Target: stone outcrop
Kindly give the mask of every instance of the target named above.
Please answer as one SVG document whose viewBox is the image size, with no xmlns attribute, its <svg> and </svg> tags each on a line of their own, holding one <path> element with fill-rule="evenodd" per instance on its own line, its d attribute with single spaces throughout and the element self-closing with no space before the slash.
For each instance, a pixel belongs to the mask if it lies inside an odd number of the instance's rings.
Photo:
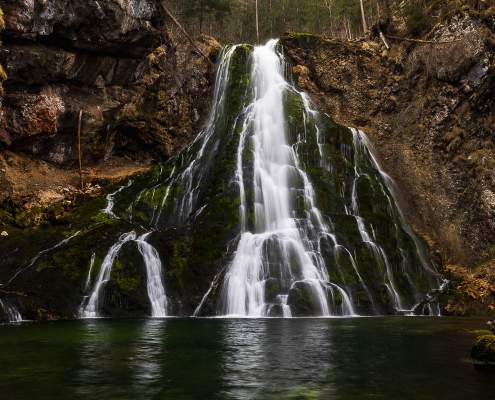
<svg viewBox="0 0 495 400">
<path fill-rule="evenodd" d="M 30 41 L 39 41 L 59 47 L 76 50 L 85 50 L 93 53 L 106 54 L 110 53 L 120 57 L 124 56 L 141 57 L 160 44 L 160 31 L 163 25 L 158 0 L 101 0 L 97 1 L 73 0 L 4 0 L 3 5 L 6 23 L 6 35 L 12 39 Z"/>
<path fill-rule="evenodd" d="M 491 334 L 478 337 L 475 343 L 472 348 L 471 353 L 471 357 L 475 363 L 482 365 L 489 366 L 495 366 L 495 335 Z"/>
</svg>

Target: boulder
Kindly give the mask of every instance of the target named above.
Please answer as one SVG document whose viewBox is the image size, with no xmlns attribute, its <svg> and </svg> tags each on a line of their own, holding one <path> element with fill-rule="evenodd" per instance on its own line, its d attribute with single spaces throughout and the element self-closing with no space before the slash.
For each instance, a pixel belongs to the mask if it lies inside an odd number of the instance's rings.
<svg viewBox="0 0 495 400">
<path fill-rule="evenodd" d="M 471 358 L 476 362 L 485 365 L 490 365 L 495 366 L 495 335 L 492 334 L 488 335 L 482 335 L 477 338 L 475 343 L 472 348 L 471 353 Z"/>
</svg>

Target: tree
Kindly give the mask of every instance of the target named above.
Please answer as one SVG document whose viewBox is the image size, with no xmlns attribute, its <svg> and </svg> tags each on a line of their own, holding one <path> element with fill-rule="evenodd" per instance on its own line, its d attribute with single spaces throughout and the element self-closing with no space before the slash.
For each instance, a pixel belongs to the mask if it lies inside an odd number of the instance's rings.
<svg viewBox="0 0 495 400">
<path fill-rule="evenodd" d="M 362 20 L 363 32 L 366 33 L 368 29 L 367 30 L 367 25 L 365 13 L 364 8 L 363 0 L 360 0 L 360 4 L 361 14 Z"/>
<path fill-rule="evenodd" d="M 260 43 L 259 26 L 259 15 L 258 4 L 258 0 L 255 0 L 256 14 L 256 27 L 257 41 L 258 45 Z"/>
</svg>

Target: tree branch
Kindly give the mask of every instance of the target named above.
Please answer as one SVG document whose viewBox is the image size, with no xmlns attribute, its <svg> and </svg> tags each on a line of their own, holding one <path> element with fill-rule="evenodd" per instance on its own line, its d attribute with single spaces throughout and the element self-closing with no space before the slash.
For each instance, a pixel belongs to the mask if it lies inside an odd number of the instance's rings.
<svg viewBox="0 0 495 400">
<path fill-rule="evenodd" d="M 202 51 L 196 44 L 194 40 L 182 26 L 179 22 L 170 11 L 165 4 L 165 1 L 161 0 L 161 5 L 164 11 L 167 15 L 192 44 L 196 51 L 208 61 L 210 65 L 214 66 L 214 64 Z"/>
<path fill-rule="evenodd" d="M 460 42 L 461 40 L 462 39 L 457 39 L 449 41 L 438 41 L 424 40 L 418 39 L 406 38 L 390 35 L 386 35 L 387 38 L 395 40 L 405 41 L 418 43 L 435 44 L 447 44 L 451 43 Z"/>
</svg>

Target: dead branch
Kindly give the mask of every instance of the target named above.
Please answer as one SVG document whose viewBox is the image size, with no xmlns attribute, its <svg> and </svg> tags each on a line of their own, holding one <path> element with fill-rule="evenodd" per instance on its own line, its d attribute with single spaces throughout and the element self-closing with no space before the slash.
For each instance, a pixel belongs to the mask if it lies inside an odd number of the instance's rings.
<svg viewBox="0 0 495 400">
<path fill-rule="evenodd" d="M 458 39 L 447 41 L 436 41 L 426 40 L 407 38 L 390 35 L 386 35 L 386 39 L 387 38 L 395 40 L 405 41 L 418 43 L 433 44 L 447 44 L 451 43 L 460 42 L 461 40 L 462 39 Z"/>
<path fill-rule="evenodd" d="M 196 44 L 194 40 L 182 26 L 179 22 L 167 7 L 165 4 L 165 1 L 161 0 L 161 5 L 164 11 L 167 15 L 192 44 L 196 51 L 208 61 L 210 65 L 214 65 L 210 58 L 205 55 L 202 51 Z"/>
</svg>

